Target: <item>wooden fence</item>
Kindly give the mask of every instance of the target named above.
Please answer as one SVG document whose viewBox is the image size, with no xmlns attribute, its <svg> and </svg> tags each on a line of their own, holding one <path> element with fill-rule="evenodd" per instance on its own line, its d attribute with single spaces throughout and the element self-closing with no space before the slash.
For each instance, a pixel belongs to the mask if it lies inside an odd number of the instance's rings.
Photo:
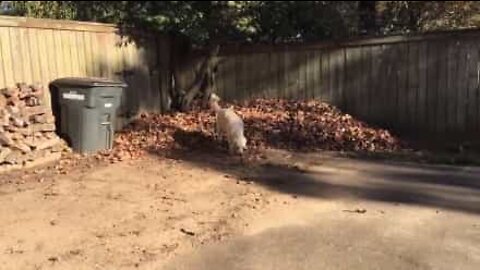
<svg viewBox="0 0 480 270">
<path fill-rule="evenodd" d="M 223 48 L 221 63 L 218 76 L 219 92 L 226 100 L 238 100 L 258 97 L 306 99 L 319 99 L 330 103 L 362 120 L 415 137 L 447 136 L 443 138 L 461 138 L 478 136 L 480 129 L 479 54 L 480 45 L 480 31 L 466 31 L 448 32 L 407 37 L 403 36 L 369 39 L 337 43 L 321 43 L 297 45 L 261 46 L 231 46 Z"/>
<path fill-rule="evenodd" d="M 158 112 L 162 111 L 166 103 L 166 98 L 163 94 L 168 93 L 169 82 L 169 41 L 165 38 L 151 35 L 144 33 L 137 33 L 138 40 L 127 42 L 128 36 L 120 35 L 117 28 L 112 25 L 93 23 L 36 19 L 16 17 L 0 16 L 0 88 L 11 86 L 18 82 L 33 83 L 40 82 L 45 86 L 58 77 L 85 76 L 104 77 L 125 80 L 129 86 L 126 92 L 122 112 L 134 114 L 142 110 Z"/>
<path fill-rule="evenodd" d="M 480 130 L 480 31 L 469 30 L 412 36 L 399 36 L 339 42 L 271 46 L 267 45 L 231 46 L 222 48 L 217 80 L 220 95 L 227 100 L 249 99 L 257 97 L 311 99 L 319 99 L 330 103 L 362 120 L 412 136 L 438 138 L 442 136 L 449 138 L 478 137 Z M 6 17 L 0 16 L 0 89 L 18 82 L 40 82 L 47 86 L 55 78 L 71 76 L 92 76 L 124 79 L 129 85 L 122 108 L 124 112 L 136 113 L 142 111 L 162 112 L 168 110 L 168 95 L 170 87 L 170 59 L 172 40 L 142 32 L 142 38 L 121 46 L 125 39 L 114 26 L 104 24 Z"/>
</svg>

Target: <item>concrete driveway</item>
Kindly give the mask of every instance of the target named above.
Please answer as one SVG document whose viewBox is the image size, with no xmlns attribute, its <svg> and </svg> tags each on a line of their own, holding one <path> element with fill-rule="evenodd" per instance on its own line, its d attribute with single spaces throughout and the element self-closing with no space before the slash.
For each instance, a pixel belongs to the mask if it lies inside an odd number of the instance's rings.
<svg viewBox="0 0 480 270">
<path fill-rule="evenodd" d="M 295 206 L 266 213 L 251 224 L 245 234 L 226 242 L 212 244 L 188 253 L 177 256 L 169 263 L 168 269 L 194 269 L 198 270 L 283 269 L 480 269 L 480 172 L 479 168 L 429 166 L 393 164 L 356 160 L 331 158 L 320 155 L 294 154 L 273 152 L 269 155 L 272 162 L 268 167 L 251 174 L 249 178 L 268 189 L 291 195 L 297 200 Z M 201 159 L 192 162 L 202 163 Z"/>
</svg>

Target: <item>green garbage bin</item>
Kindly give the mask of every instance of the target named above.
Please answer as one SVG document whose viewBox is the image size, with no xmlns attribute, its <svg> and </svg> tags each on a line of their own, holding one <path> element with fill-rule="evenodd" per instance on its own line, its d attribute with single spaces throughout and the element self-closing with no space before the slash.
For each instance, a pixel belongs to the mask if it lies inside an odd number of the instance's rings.
<svg viewBox="0 0 480 270">
<path fill-rule="evenodd" d="M 57 120 L 57 129 L 60 136 L 65 139 L 75 152 L 86 153 L 91 153 L 112 148 L 114 136 L 116 117 L 121 101 L 123 90 L 127 85 L 123 82 L 100 78 L 82 78 L 71 77 L 57 79 L 51 83 L 52 89 L 52 107 Z"/>
</svg>

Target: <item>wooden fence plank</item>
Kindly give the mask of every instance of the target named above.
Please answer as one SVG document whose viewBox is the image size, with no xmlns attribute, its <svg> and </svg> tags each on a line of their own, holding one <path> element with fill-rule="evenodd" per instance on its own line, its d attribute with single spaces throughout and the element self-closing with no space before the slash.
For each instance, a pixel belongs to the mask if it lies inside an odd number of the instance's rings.
<svg viewBox="0 0 480 270">
<path fill-rule="evenodd" d="M 440 49 L 440 44 L 432 43 L 428 43 L 427 52 L 427 101 L 426 106 L 428 111 L 427 115 L 428 129 L 429 133 L 432 134 L 436 133 L 437 129 L 437 121 L 436 117 L 437 107 L 437 99 L 439 91 L 440 83 L 439 77 L 441 68 L 440 66 L 442 59 L 438 56 L 442 55 L 439 53 Z"/>
<path fill-rule="evenodd" d="M 258 62 L 258 66 L 256 72 L 253 72 L 252 76 L 253 78 L 251 87 L 252 89 L 252 97 L 255 98 L 259 98 L 263 97 L 264 91 L 265 80 L 264 78 L 266 77 L 265 73 L 265 69 L 269 67 L 267 66 L 268 62 L 268 59 L 264 57 L 267 55 L 264 53 L 260 53 L 256 55 L 257 56 L 251 60 L 254 64 L 255 66 Z"/>
<path fill-rule="evenodd" d="M 419 45 L 421 44 L 415 43 L 408 44 L 408 48 L 407 81 L 408 84 L 406 90 L 407 95 L 406 98 L 405 107 L 407 116 L 407 120 L 406 127 L 409 132 L 417 125 L 418 117 L 419 83 Z"/>
<path fill-rule="evenodd" d="M 344 88 L 345 96 L 345 111 L 351 113 L 354 111 L 354 95 L 355 91 L 354 90 L 355 84 L 353 75 L 355 71 L 354 65 L 355 61 L 353 61 L 354 59 L 354 52 L 355 48 L 346 48 L 345 56 L 346 60 L 345 74 L 345 90 Z"/>
<path fill-rule="evenodd" d="M 415 117 L 416 117 L 415 127 L 428 127 L 427 116 L 428 111 L 427 100 L 427 78 L 428 60 L 427 43 L 423 42 L 419 44 L 418 60 L 419 66 L 418 83 L 417 106 Z"/>
<path fill-rule="evenodd" d="M 83 33 L 81 32 L 75 32 L 75 38 L 78 56 L 78 61 L 79 75 L 83 76 L 87 76 L 86 65 L 86 46 Z"/>
<path fill-rule="evenodd" d="M 107 59 L 106 52 L 105 52 L 107 49 L 105 45 L 105 36 L 107 36 L 103 33 L 95 33 L 93 41 L 95 42 L 91 45 L 93 45 L 94 57 L 94 61 L 96 68 L 96 72 L 98 72 L 94 75 L 97 77 L 106 77 L 108 73 L 108 70 L 106 66 L 106 57 Z M 137 49 L 138 48 L 134 47 L 133 55 L 136 60 L 137 58 Z"/>
<path fill-rule="evenodd" d="M 273 81 L 271 77 L 270 68 L 270 60 L 271 54 L 269 53 L 262 53 L 260 59 L 261 63 L 262 61 L 261 69 L 259 73 L 260 77 L 259 82 L 259 93 L 258 97 L 265 98 L 269 96 L 270 89 L 274 87 L 273 85 Z"/>
<path fill-rule="evenodd" d="M 335 105 L 335 78 L 336 74 L 335 65 L 335 52 L 333 49 L 329 49 L 331 50 L 328 50 L 327 66 L 326 70 L 327 78 L 327 99 L 330 104 Z"/>
<path fill-rule="evenodd" d="M 237 79 L 239 79 L 238 90 L 240 91 L 236 91 L 236 95 L 241 101 L 248 99 L 251 93 L 249 87 L 248 83 L 249 69 L 249 55 L 242 55 L 244 56 L 238 58 L 237 60 L 238 60 L 240 65 L 240 69 L 238 73 L 239 75 Z"/>
<path fill-rule="evenodd" d="M 372 56 L 370 47 L 362 47 L 362 71 L 363 73 L 361 77 L 362 79 L 362 83 L 359 90 L 361 94 L 362 120 L 368 120 L 370 115 L 370 94 L 372 87 L 370 84 L 372 73 L 371 75 L 372 69 Z"/>
<path fill-rule="evenodd" d="M 226 88 L 225 98 L 230 101 L 236 100 L 235 99 L 235 91 L 239 90 L 237 83 L 238 78 L 237 69 L 237 57 L 228 57 L 227 63 L 228 71 L 227 90 Z"/>
<path fill-rule="evenodd" d="M 94 64 L 93 60 L 92 43 L 92 34 L 88 32 L 83 32 L 83 37 L 85 49 L 85 71 L 87 76 L 93 76 L 94 74 Z M 126 47 L 124 46 L 123 45 L 122 50 Z"/>
<path fill-rule="evenodd" d="M 374 122 L 380 126 L 386 126 L 387 120 L 387 116 L 385 113 L 387 110 L 388 105 L 387 101 L 388 93 L 390 93 L 390 83 L 387 79 L 389 69 L 388 68 L 388 62 L 387 45 L 378 46 L 378 51 L 375 57 L 378 61 L 374 67 L 376 70 L 377 86 L 375 90 L 375 96 L 374 100 L 375 104 L 373 104 L 375 117 Z"/>
<path fill-rule="evenodd" d="M 45 32 L 46 40 L 45 39 L 46 45 L 46 51 L 45 51 L 48 58 L 47 61 L 49 62 L 49 66 L 50 78 L 54 79 L 59 77 L 59 66 L 58 68 L 59 62 L 58 48 L 55 42 L 55 38 L 54 31 L 52 30 L 42 30 Z"/>
<path fill-rule="evenodd" d="M 243 72 L 242 73 L 243 65 L 243 57 L 239 56 L 234 56 L 235 62 L 235 85 L 235 89 L 232 89 L 232 93 L 233 101 L 240 100 L 239 93 L 239 92 L 244 91 L 242 78 Z"/>
<path fill-rule="evenodd" d="M 254 85 L 253 83 L 257 72 L 252 69 L 252 67 L 254 64 L 253 60 L 254 56 L 254 54 L 246 54 L 241 57 L 243 58 L 242 65 L 243 74 L 242 75 L 243 91 L 240 92 L 242 100 L 245 100 L 249 98 L 247 97 L 254 97 L 255 93 Z"/>
<path fill-rule="evenodd" d="M 48 32 L 45 30 L 37 30 L 35 35 L 36 39 L 36 42 L 38 46 L 39 60 L 39 65 L 41 76 L 41 80 L 42 84 L 46 87 L 48 86 L 49 82 L 55 76 L 52 76 L 52 71 L 51 67 L 54 63 L 53 58 L 48 58 L 47 40 L 47 36 Z"/>
<path fill-rule="evenodd" d="M 279 88 L 277 89 L 278 97 L 283 98 L 287 97 L 286 96 L 286 89 L 288 85 L 288 78 L 286 70 L 286 66 L 289 60 L 286 51 L 282 50 L 279 55 L 278 58 L 279 67 L 278 68 L 278 86 Z"/>
<path fill-rule="evenodd" d="M 311 75 L 311 79 L 312 87 L 310 91 L 310 98 L 314 100 L 317 96 L 318 91 L 319 92 L 320 87 L 319 83 L 320 83 L 319 73 L 320 67 L 320 52 L 318 51 L 313 51 L 311 55 L 310 64 L 311 72 L 310 77 Z"/>
<path fill-rule="evenodd" d="M 244 89 L 242 92 L 242 100 L 247 100 L 251 98 L 253 98 L 255 89 L 254 88 L 254 80 L 257 73 L 257 71 L 252 68 L 254 65 L 255 54 L 246 54 L 248 55 L 244 55 L 244 60 L 242 63 L 242 70 L 243 72 L 242 81 Z"/>
<path fill-rule="evenodd" d="M 79 60 L 80 62 L 79 56 L 78 49 L 78 44 L 76 38 L 76 33 L 71 31 L 68 31 L 68 41 L 70 53 L 70 57 L 71 61 L 69 65 L 71 68 L 72 73 L 70 74 L 73 76 L 77 76 L 82 73 L 80 73 L 80 69 Z"/>
<path fill-rule="evenodd" d="M 478 94 L 478 72 L 479 52 L 476 40 L 468 40 L 467 44 L 468 48 L 467 59 L 467 79 L 467 120 L 467 133 L 473 133 L 478 131 L 479 122 L 480 118 L 477 118 Z"/>
<path fill-rule="evenodd" d="M 278 82 L 278 59 L 279 53 L 269 53 L 268 62 L 268 88 L 266 94 L 267 97 L 278 97 L 278 91 L 279 87 Z"/>
<path fill-rule="evenodd" d="M 56 76 L 59 77 L 66 76 L 64 67 L 65 63 L 64 57 L 62 40 L 60 31 L 56 31 L 50 30 L 52 34 L 52 39 L 51 41 L 53 45 L 53 50 L 55 62 Z"/>
<path fill-rule="evenodd" d="M 255 99 L 261 97 L 262 89 L 262 83 L 263 85 L 262 78 L 262 70 L 264 69 L 265 63 L 263 57 L 263 53 L 258 53 L 260 54 L 255 54 L 255 56 L 251 58 L 252 67 L 253 65 L 254 67 L 257 63 L 257 59 L 258 61 L 258 70 L 252 69 L 251 74 L 251 78 L 252 78 L 250 86 L 251 90 L 251 97 Z"/>
<path fill-rule="evenodd" d="M 23 69 L 23 81 L 19 81 L 29 84 L 33 83 L 32 58 L 30 47 L 29 48 L 30 43 L 28 35 L 28 29 L 25 29 L 21 28 L 16 30 L 20 32 L 20 37 L 19 42 L 18 44 L 20 53 L 22 56 L 22 61 L 23 62 L 19 63 L 23 65 L 22 71 Z"/>
<path fill-rule="evenodd" d="M 338 106 L 339 97 L 338 84 L 339 86 L 338 80 L 340 76 L 339 75 L 340 70 L 339 69 L 339 54 L 338 50 L 333 50 L 330 52 L 329 65 L 329 70 L 330 72 L 329 77 L 330 99 L 331 104 L 335 106 Z"/>
<path fill-rule="evenodd" d="M 354 104 L 352 112 L 355 116 L 363 117 L 362 112 L 363 112 L 362 103 L 363 97 L 362 93 L 363 75 L 362 71 L 363 65 L 363 58 L 361 46 L 353 49 L 353 68 L 350 73 L 353 85 L 352 89 L 353 91 L 353 99 L 352 103 Z"/>
<path fill-rule="evenodd" d="M 329 70 L 330 56 L 330 51 L 328 51 L 324 50 L 322 54 L 321 61 L 321 90 L 320 99 L 325 102 L 331 102 L 330 95 L 331 88 L 330 85 L 330 75 L 331 71 Z"/>
<path fill-rule="evenodd" d="M 338 90 L 338 98 L 337 105 L 339 109 L 344 110 L 345 108 L 345 92 L 344 94 L 345 88 L 345 72 L 346 74 L 345 65 L 345 49 L 343 48 L 339 50 L 338 55 L 338 73 L 339 71 L 337 78 L 338 86 L 337 84 Z"/>
<path fill-rule="evenodd" d="M 366 51 L 368 50 L 363 47 L 358 47 L 358 63 L 356 71 L 354 76 L 358 84 L 355 89 L 356 93 L 356 111 L 355 115 L 359 118 L 364 121 L 366 120 L 368 104 L 367 105 L 368 100 L 368 96 L 366 92 L 367 85 L 367 72 L 365 72 L 368 68 L 366 64 L 367 62 L 367 54 Z"/>
<path fill-rule="evenodd" d="M 306 82 L 306 90 L 305 99 L 309 100 L 313 98 L 313 94 L 315 86 L 315 55 L 314 51 L 309 51 L 307 52 L 306 53 L 306 74 L 305 78 Z"/>
<path fill-rule="evenodd" d="M 402 131 L 405 131 L 408 121 L 408 115 L 407 106 L 408 98 L 407 100 L 408 94 L 408 57 L 409 53 L 407 44 L 401 44 L 397 46 L 399 48 L 397 72 L 398 79 L 397 84 L 397 117 L 399 125 L 399 129 Z"/>
<path fill-rule="evenodd" d="M 225 86 L 226 87 L 224 91 L 225 99 L 231 101 L 233 96 L 235 95 L 233 93 L 236 89 L 236 77 L 237 75 L 235 71 L 235 64 L 236 58 L 231 57 L 227 57 L 225 61 L 225 65 L 226 74 L 227 78 Z"/>
<path fill-rule="evenodd" d="M 289 61 L 287 66 L 288 74 L 288 86 L 286 90 L 287 90 L 287 98 L 292 99 L 297 99 L 299 94 L 298 95 L 300 88 L 300 75 L 299 71 L 300 59 L 300 53 L 295 51 L 289 51 L 288 53 L 289 57 Z"/>
<path fill-rule="evenodd" d="M 292 68 L 292 64 L 294 60 L 294 59 L 290 52 L 289 51 L 285 51 L 284 60 L 284 80 L 285 84 L 283 93 L 283 97 L 286 98 L 290 98 L 290 88 L 294 85 L 297 78 L 293 77 L 291 73 Z"/>
<path fill-rule="evenodd" d="M 382 50 L 382 46 L 373 46 L 371 54 L 371 75 L 369 85 L 370 89 L 369 106 L 369 120 L 376 124 L 380 124 L 380 120 L 382 112 L 380 108 L 382 104 L 382 79 L 381 68 L 383 63 Z"/>
<path fill-rule="evenodd" d="M 64 71 L 65 76 L 74 76 L 74 68 L 73 61 L 74 63 L 74 58 L 72 58 L 72 48 L 75 45 L 71 43 L 70 35 L 70 31 L 62 31 L 60 34 L 63 53 L 63 58 L 64 62 L 63 69 L 64 67 L 63 73 Z"/>
<path fill-rule="evenodd" d="M 38 48 L 37 33 L 38 30 L 28 29 L 27 30 L 28 47 L 27 49 L 30 53 L 31 62 L 32 74 L 32 81 L 29 83 L 41 83 L 42 81 L 42 77 L 40 65 L 41 60 L 40 53 Z"/>
<path fill-rule="evenodd" d="M 446 120 L 445 132 L 450 132 L 454 131 L 456 123 L 457 115 L 457 108 L 458 88 L 458 79 L 457 74 L 459 51 L 459 41 L 450 41 L 448 44 L 448 54 L 446 75 L 447 79 L 447 88 L 443 90 L 445 91 L 441 102 L 441 106 L 445 108 L 445 115 L 441 118 Z"/>
<path fill-rule="evenodd" d="M 438 93 L 436 103 L 436 132 L 440 134 L 445 134 L 447 127 L 447 110 L 448 90 L 448 68 L 450 48 L 448 42 L 443 42 L 438 45 L 444 45 L 436 52 L 438 53 L 436 57 L 439 59 L 439 74 L 437 78 L 439 82 L 438 89 Z"/>
<path fill-rule="evenodd" d="M 300 100 L 304 99 L 305 93 L 305 52 L 303 51 L 298 51 L 294 53 L 295 60 L 294 69 L 295 70 L 294 75 L 297 74 L 296 82 L 296 86 L 292 90 L 292 97 L 296 99 Z"/>
<path fill-rule="evenodd" d="M 303 100 L 307 100 L 308 98 L 309 85 L 308 80 L 308 51 L 304 51 L 299 54 L 299 75 L 300 79 L 299 84 L 299 99 Z"/>
<path fill-rule="evenodd" d="M 366 114 L 366 108 L 368 108 L 368 104 L 365 104 L 368 100 L 366 93 L 366 73 L 365 71 L 366 67 L 366 51 L 363 47 L 355 48 L 356 55 L 356 59 L 354 65 L 355 68 L 351 74 L 351 75 L 354 80 L 354 87 L 355 91 L 354 97 L 355 109 L 352 113 L 361 120 L 365 120 Z"/>
<path fill-rule="evenodd" d="M 248 83 L 249 95 L 249 99 L 254 99 L 258 97 L 259 93 L 260 79 L 259 80 L 260 74 L 260 70 L 258 70 L 251 67 L 255 66 L 257 63 L 257 59 L 261 59 L 261 54 L 254 54 L 250 56 L 249 61 L 249 67 L 250 65 L 249 71 L 250 75 L 247 79 Z M 260 68 L 262 68 L 262 65 L 259 65 Z"/>
<path fill-rule="evenodd" d="M 460 40 L 460 42 L 458 45 L 457 72 L 456 76 L 457 82 L 457 92 L 456 116 L 456 121 L 454 129 L 453 128 L 452 133 L 458 132 L 462 134 L 462 135 L 466 133 L 466 123 L 468 100 L 467 102 L 468 91 L 467 80 L 468 76 L 467 67 L 468 63 L 467 54 L 468 50 L 467 44 L 465 40 Z"/>
<path fill-rule="evenodd" d="M 476 127 L 475 131 L 478 132 L 480 131 L 480 47 L 477 41 L 475 48 L 477 58 L 476 65 L 476 81 L 474 89 L 475 89 L 475 92 L 473 96 L 475 96 L 474 101 L 475 99 L 475 106 L 471 106 L 476 108 L 475 109 L 476 113 L 475 115 L 475 119 Z"/>
<path fill-rule="evenodd" d="M 289 81 L 288 94 L 288 98 L 293 99 L 299 99 L 302 94 L 301 83 L 303 81 L 301 70 L 302 56 L 302 52 L 296 51 L 289 51 L 289 55 L 291 56 L 291 60 L 289 70 Z"/>
<path fill-rule="evenodd" d="M 9 28 L 0 27 L 0 49 L 2 52 L 2 60 L 0 63 L 2 65 L 4 74 L 4 82 L 3 86 L 11 86 L 15 83 L 14 74 L 13 70 L 14 70 L 11 51 L 11 38 Z"/>
<path fill-rule="evenodd" d="M 389 48 L 388 58 L 387 63 L 388 61 L 387 70 L 387 81 L 389 82 L 388 89 L 388 94 L 386 98 L 386 104 L 389 104 L 385 111 L 386 117 L 389 120 L 387 124 L 387 128 L 391 128 L 394 127 L 398 120 L 397 115 L 397 98 L 398 94 L 397 83 L 398 82 L 397 78 L 398 58 L 399 60 L 398 53 L 398 45 L 391 45 Z"/>
<path fill-rule="evenodd" d="M 301 72 L 300 72 L 302 60 L 302 52 L 294 51 L 290 51 L 289 53 L 291 57 L 291 59 L 289 71 L 289 80 L 288 97 L 291 99 L 299 99 L 302 94 L 302 86 L 301 84 L 303 80 L 303 78 L 301 78 Z"/>
<path fill-rule="evenodd" d="M 6 72 L 2 64 L 0 64 L 0 89 L 4 87 L 1 86 L 6 85 Z M 3 52 L 1 46 L 2 46 L 1 42 L 2 44 L 1 36 L 0 37 L 0 63 L 3 63 L 4 61 Z M 5 42 L 4 40 L 3 42 Z M 1 32 L 0 34 L 1 35 Z"/>
<path fill-rule="evenodd" d="M 10 34 L 10 41 L 11 45 L 10 49 L 12 62 L 13 63 L 12 67 L 13 67 L 12 71 L 13 73 L 14 83 L 24 82 L 28 80 L 25 75 L 24 69 L 26 61 L 22 60 L 27 56 L 22 54 L 21 45 L 22 41 L 21 40 L 20 31 L 16 29 L 9 28 Z"/>
<path fill-rule="evenodd" d="M 4 57 L 5 51 L 3 48 L 2 43 L 4 43 L 9 42 L 9 38 L 4 35 L 0 27 L 0 89 L 7 85 L 6 78 L 7 69 L 5 68 L 4 64 L 6 60 L 4 59 L 7 57 Z"/>
<path fill-rule="evenodd" d="M 116 67 L 117 67 L 115 55 L 116 54 L 115 45 L 115 34 L 105 34 L 104 46 L 105 48 L 105 65 L 107 69 L 107 75 L 104 77 L 113 78 L 115 75 Z M 150 60 L 149 55 L 150 51 L 148 41 L 144 43 L 143 50 L 142 64 L 149 72 L 149 62 Z M 151 106 L 152 100 L 150 99 L 147 101 Z M 151 94 L 150 88 L 147 92 Z M 149 98 L 152 98 L 150 95 Z"/>
<path fill-rule="evenodd" d="M 318 67 L 316 75 L 317 77 L 317 86 L 315 95 L 316 99 L 322 100 L 323 102 L 324 98 L 323 94 L 325 90 L 324 85 L 324 75 L 323 71 L 325 67 L 324 66 L 323 60 L 325 53 L 324 51 L 318 51 L 317 60 L 317 67 Z"/>
<path fill-rule="evenodd" d="M 100 34 L 99 33 L 95 33 L 91 35 L 91 42 L 90 44 L 91 46 L 93 70 L 92 69 L 93 76 L 97 77 L 101 77 L 102 76 L 101 67 L 102 56 L 101 55 L 101 45 L 99 41 Z M 128 51 L 130 60 L 131 59 L 133 59 L 134 55 L 134 42 L 130 42 L 128 46 Z M 133 63 L 132 61 L 129 63 Z"/>
</svg>

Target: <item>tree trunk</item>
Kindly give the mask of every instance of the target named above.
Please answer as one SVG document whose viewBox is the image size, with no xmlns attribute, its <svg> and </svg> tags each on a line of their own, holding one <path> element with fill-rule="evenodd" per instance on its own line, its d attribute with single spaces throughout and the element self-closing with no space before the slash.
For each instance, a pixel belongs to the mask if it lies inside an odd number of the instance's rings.
<svg viewBox="0 0 480 270">
<path fill-rule="evenodd" d="M 207 107 L 210 95 L 213 93 L 217 92 L 215 76 L 216 72 L 216 70 L 215 69 L 208 72 L 207 73 L 207 78 L 206 82 L 207 82 L 205 90 L 203 92 L 203 101 L 202 103 L 203 107 Z"/>
<path fill-rule="evenodd" d="M 203 62 L 199 70 L 196 74 L 196 76 L 191 86 L 186 89 L 178 89 L 177 85 L 175 86 L 176 92 L 180 107 L 180 111 L 186 111 L 190 110 L 192 102 L 197 95 L 203 91 L 204 97 L 208 96 L 208 91 L 215 87 L 214 77 L 213 73 L 218 62 L 216 58 L 219 52 L 220 47 L 217 45 L 211 50 Z M 174 71 L 175 81 L 177 77 L 178 79 L 178 74 Z"/>
<path fill-rule="evenodd" d="M 181 82 L 182 67 L 189 64 L 187 60 L 191 57 L 191 48 L 192 46 L 188 37 L 187 37 L 177 33 L 171 35 L 172 45 L 170 61 L 170 68 L 172 69 L 170 85 L 170 97 L 171 101 L 170 108 L 174 110 L 181 110 L 181 105 L 182 98 L 184 95 L 186 86 L 182 80 Z"/>
</svg>

